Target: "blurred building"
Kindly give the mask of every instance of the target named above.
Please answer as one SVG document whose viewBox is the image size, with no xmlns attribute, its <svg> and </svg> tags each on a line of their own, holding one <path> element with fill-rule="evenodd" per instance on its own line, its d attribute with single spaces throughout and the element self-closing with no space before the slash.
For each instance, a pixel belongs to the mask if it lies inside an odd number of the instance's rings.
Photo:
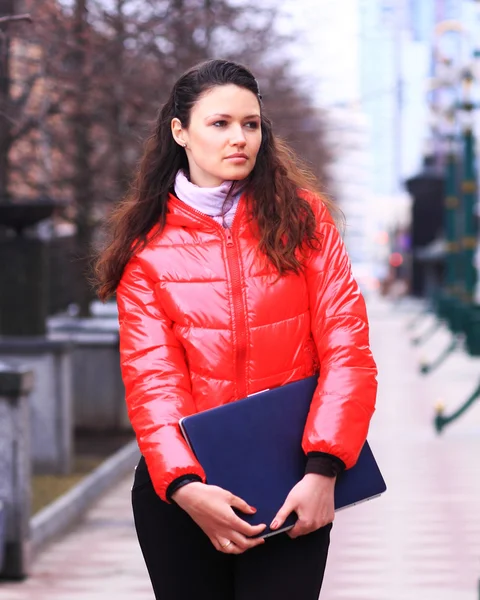
<svg viewBox="0 0 480 600">
<path fill-rule="evenodd" d="M 404 271 L 411 253 L 412 198 L 406 188 L 406 182 L 422 172 L 425 158 L 431 151 L 431 119 L 427 98 L 428 81 L 433 71 L 433 54 L 436 26 L 443 21 L 456 21 L 480 40 L 480 29 L 477 14 L 480 2 L 473 0 L 351 0 L 345 1 L 325 0 L 320 10 L 315 0 L 300 3 L 293 0 L 283 0 L 289 11 L 285 26 L 289 32 L 297 27 L 305 31 L 294 58 L 302 63 L 300 72 L 309 73 L 308 82 L 319 103 L 330 110 L 332 132 L 331 143 L 335 150 L 335 163 L 332 168 L 336 194 L 347 218 L 346 240 L 353 259 L 363 261 L 371 257 L 380 276 L 394 265 L 395 272 Z M 453 37 L 442 42 L 453 44 L 457 43 Z"/>
<path fill-rule="evenodd" d="M 329 109 L 327 113 L 327 141 L 332 154 L 333 160 L 329 169 L 331 178 L 335 183 L 335 194 L 339 205 L 346 218 L 345 242 L 351 258 L 353 262 L 362 262 L 370 260 L 372 251 L 371 245 L 372 223 L 369 219 L 369 201 L 371 197 L 371 167 L 368 149 L 370 135 L 364 113 L 357 109 L 346 107 L 335 107 Z"/>
<path fill-rule="evenodd" d="M 360 45 L 359 54 L 360 94 L 359 103 L 364 112 L 371 131 L 370 146 L 372 157 L 372 190 L 383 207 L 384 228 L 390 229 L 408 220 L 409 200 L 403 186 L 403 181 L 415 173 L 421 164 L 425 142 L 426 120 L 425 97 L 425 83 L 429 72 L 430 58 L 430 48 L 427 42 L 416 39 L 412 26 L 418 21 L 414 13 L 415 6 L 428 4 L 428 0 L 420 2 L 413 2 L 406 0 L 359 0 L 360 22 Z"/>
<path fill-rule="evenodd" d="M 432 53 L 436 24 L 446 20 L 458 20 L 470 28 L 475 12 L 475 2 L 470 0 L 359 0 L 360 26 L 359 66 L 360 78 L 360 106 L 365 113 L 372 132 L 371 143 L 373 166 L 373 190 L 380 194 L 396 194 L 402 191 L 405 179 L 415 174 L 422 164 L 428 132 L 428 116 L 426 102 L 426 83 L 432 71 Z"/>
<path fill-rule="evenodd" d="M 436 25 L 447 20 L 457 21 L 470 31 L 475 27 L 477 2 L 470 0 L 359 0 L 359 107 L 364 113 L 370 131 L 371 173 L 372 192 L 376 198 L 371 218 L 378 223 L 377 238 L 384 241 L 388 238 L 389 253 L 399 262 L 399 252 L 407 260 L 409 252 L 409 239 L 404 234 L 410 224 L 412 213 L 412 202 L 404 183 L 422 171 L 425 155 L 432 149 L 428 144 L 430 136 L 430 118 L 427 101 L 427 82 L 432 73 Z M 384 255 L 382 249 L 378 248 L 380 255 Z"/>
</svg>

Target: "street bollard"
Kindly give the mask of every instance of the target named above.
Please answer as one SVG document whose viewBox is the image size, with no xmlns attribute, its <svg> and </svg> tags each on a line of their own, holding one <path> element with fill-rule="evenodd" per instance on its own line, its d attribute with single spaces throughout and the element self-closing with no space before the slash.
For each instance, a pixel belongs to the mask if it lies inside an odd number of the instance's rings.
<svg viewBox="0 0 480 600">
<path fill-rule="evenodd" d="M 4 530 L 0 540 L 3 558 L 0 568 L 0 578 L 16 580 L 25 578 L 28 573 L 30 551 L 31 461 L 29 442 L 30 434 L 28 397 L 33 387 L 33 372 L 20 367 L 12 367 L 0 361 L 0 501 L 2 508 Z"/>
</svg>

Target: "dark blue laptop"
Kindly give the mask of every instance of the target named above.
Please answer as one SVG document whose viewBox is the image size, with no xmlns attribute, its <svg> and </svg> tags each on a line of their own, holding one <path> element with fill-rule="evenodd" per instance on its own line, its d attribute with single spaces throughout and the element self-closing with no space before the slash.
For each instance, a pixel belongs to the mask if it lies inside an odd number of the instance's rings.
<svg viewBox="0 0 480 600">
<path fill-rule="evenodd" d="M 219 486 L 242 498 L 258 510 L 254 515 L 237 514 L 252 525 L 267 523 L 267 528 L 261 535 L 265 537 L 293 527 L 297 517 L 293 512 L 280 530 L 272 532 L 268 527 L 290 491 L 303 478 L 306 458 L 301 446 L 302 437 L 312 397 L 317 385 L 317 376 L 302 380 L 256 394 L 244 399 L 183 418 L 179 424 L 186 439 L 206 473 L 207 483 Z M 338 477 L 335 490 L 335 509 L 339 510 L 378 496 L 386 490 L 386 486 L 368 443 L 365 443 L 357 463 L 353 468 L 345 471 Z"/>
</svg>

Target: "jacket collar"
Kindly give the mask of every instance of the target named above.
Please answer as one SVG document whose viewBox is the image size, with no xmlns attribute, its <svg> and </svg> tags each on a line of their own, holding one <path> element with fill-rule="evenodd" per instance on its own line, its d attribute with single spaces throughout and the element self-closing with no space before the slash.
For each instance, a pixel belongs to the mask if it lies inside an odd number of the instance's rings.
<svg viewBox="0 0 480 600">
<path fill-rule="evenodd" d="M 168 211 L 166 221 L 167 225 L 205 231 L 217 231 L 224 228 L 212 218 L 197 211 L 179 199 L 171 192 L 168 202 Z M 246 195 L 242 194 L 240 198 L 235 216 L 233 222 L 232 229 L 243 228 L 247 221 L 247 202 Z"/>
</svg>

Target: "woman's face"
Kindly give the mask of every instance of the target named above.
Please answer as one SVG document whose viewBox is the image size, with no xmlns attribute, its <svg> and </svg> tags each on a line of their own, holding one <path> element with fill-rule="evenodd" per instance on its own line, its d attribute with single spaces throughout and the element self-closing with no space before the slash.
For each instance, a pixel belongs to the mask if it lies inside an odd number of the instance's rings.
<svg viewBox="0 0 480 600">
<path fill-rule="evenodd" d="M 178 119 L 172 119 L 172 133 L 176 141 L 185 147 L 189 165 L 190 179 L 196 185 L 202 187 L 215 187 L 227 180 L 240 180 L 246 178 L 254 168 L 262 138 L 260 108 L 259 102 L 255 94 L 245 89 L 232 84 L 215 87 L 203 94 L 192 108 L 189 127 L 185 130 Z"/>
</svg>

